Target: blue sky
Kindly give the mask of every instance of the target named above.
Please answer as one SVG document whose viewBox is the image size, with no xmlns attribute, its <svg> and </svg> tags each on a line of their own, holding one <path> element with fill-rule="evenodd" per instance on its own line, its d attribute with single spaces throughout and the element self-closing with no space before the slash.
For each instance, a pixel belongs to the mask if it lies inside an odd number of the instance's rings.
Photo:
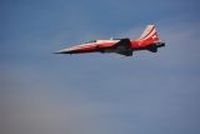
<svg viewBox="0 0 200 134">
<path fill-rule="evenodd" d="M 200 133 L 200 93 L 199 89 L 200 71 L 200 54 L 199 37 L 200 19 L 198 15 L 200 7 L 199 1 L 195 0 L 188 1 L 184 0 L 167 0 L 169 1 L 155 0 L 150 1 L 142 0 L 135 1 L 127 0 L 119 1 L 109 0 L 95 1 L 89 0 L 81 1 L 59 0 L 55 1 L 51 0 L 37 0 L 33 1 L 27 0 L 8 0 L 0 2 L 0 11 L 1 18 L 0 25 L 1 29 L 0 34 L 1 51 L 0 58 L 1 63 L 0 70 L 0 113 L 1 131 L 5 134 L 52 134 L 56 133 L 61 134 L 100 134 L 104 133 L 115 134 L 119 134 L 123 133 L 130 134 L 136 133 L 163 134 L 196 134 Z M 167 42 L 167 46 L 161 49 L 155 54 L 148 52 L 135 52 L 133 57 L 125 57 L 114 54 L 97 54 L 99 53 L 80 55 L 52 55 L 53 51 L 89 40 L 116 37 L 122 37 L 137 38 L 142 32 L 147 24 L 152 24 L 156 24 L 160 37 Z"/>
</svg>

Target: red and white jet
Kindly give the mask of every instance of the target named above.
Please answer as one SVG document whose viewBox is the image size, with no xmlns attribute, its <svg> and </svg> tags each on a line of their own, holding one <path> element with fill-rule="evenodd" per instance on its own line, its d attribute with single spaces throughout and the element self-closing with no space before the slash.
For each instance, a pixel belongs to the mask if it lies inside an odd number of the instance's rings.
<svg viewBox="0 0 200 134">
<path fill-rule="evenodd" d="M 165 42 L 161 41 L 156 30 L 155 25 L 148 25 L 142 34 L 139 38 L 134 40 L 126 38 L 119 39 L 101 40 L 96 40 L 90 41 L 86 43 L 68 48 L 63 49 L 54 53 L 59 54 L 74 54 L 83 53 L 96 52 L 107 53 L 111 53 L 111 52 L 127 56 L 132 56 L 133 52 L 134 51 L 143 50 L 147 50 L 152 52 L 155 53 L 159 47 L 161 47 L 165 46 Z"/>
</svg>

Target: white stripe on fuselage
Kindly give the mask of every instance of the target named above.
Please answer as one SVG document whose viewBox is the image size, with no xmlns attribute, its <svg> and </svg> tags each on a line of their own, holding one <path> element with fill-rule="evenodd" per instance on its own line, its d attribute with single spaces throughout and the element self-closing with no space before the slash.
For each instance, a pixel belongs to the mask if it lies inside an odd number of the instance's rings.
<svg viewBox="0 0 200 134">
<path fill-rule="evenodd" d="M 93 46 L 96 46 L 96 44 L 107 43 L 116 43 L 120 40 L 97 40 L 97 42 L 93 43 L 88 43 L 75 46 L 74 46 L 68 49 L 74 50 L 75 49 L 85 48 Z"/>
</svg>

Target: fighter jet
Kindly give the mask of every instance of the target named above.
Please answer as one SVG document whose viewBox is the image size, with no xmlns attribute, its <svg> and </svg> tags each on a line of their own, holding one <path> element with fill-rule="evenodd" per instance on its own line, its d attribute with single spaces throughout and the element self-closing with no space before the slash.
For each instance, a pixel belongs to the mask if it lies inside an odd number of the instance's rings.
<svg viewBox="0 0 200 134">
<path fill-rule="evenodd" d="M 126 56 L 132 56 L 134 51 L 147 50 L 151 52 L 156 53 L 158 49 L 158 48 L 163 47 L 165 46 L 165 42 L 161 40 L 156 30 L 155 25 L 147 25 L 146 29 L 144 31 L 138 39 L 120 38 L 114 38 L 107 40 L 93 40 L 80 45 L 77 45 L 69 48 L 65 48 L 54 53 L 59 54 L 70 54 L 89 53 L 93 52 L 108 53 L 115 53 L 120 54 Z"/>
</svg>

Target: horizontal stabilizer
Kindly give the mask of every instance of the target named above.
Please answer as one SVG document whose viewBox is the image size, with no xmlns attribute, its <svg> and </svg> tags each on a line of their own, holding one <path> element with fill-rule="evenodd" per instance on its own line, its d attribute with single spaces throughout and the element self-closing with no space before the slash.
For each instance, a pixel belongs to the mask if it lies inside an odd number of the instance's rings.
<svg viewBox="0 0 200 134">
<path fill-rule="evenodd" d="M 152 46 L 146 49 L 149 51 L 155 53 L 157 52 L 158 48 L 157 46 Z"/>
</svg>

